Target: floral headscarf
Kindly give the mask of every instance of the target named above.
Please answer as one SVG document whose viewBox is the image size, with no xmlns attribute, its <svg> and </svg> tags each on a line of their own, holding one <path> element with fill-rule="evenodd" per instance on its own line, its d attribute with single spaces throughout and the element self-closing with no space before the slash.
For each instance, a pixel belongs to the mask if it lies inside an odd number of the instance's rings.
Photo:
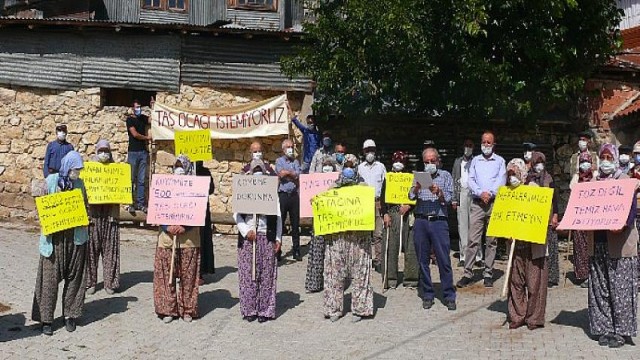
<svg viewBox="0 0 640 360">
<path fill-rule="evenodd" d="M 523 159 L 519 158 L 514 158 L 508 163 L 506 168 L 508 173 L 509 171 L 513 172 L 514 176 L 515 176 L 523 183 L 525 182 L 527 174 L 526 165 Z"/>
<path fill-rule="evenodd" d="M 619 159 L 619 153 L 617 148 L 615 145 L 608 143 L 601 145 L 598 155 L 600 158 L 604 152 L 608 152 L 612 155 L 613 159 L 613 161 L 617 166 Z"/>
<path fill-rule="evenodd" d="M 190 160 L 188 156 L 182 154 L 177 157 L 177 158 L 176 162 L 180 162 L 181 165 L 185 172 L 185 175 L 194 175 L 194 167 Z"/>
<path fill-rule="evenodd" d="M 590 181 L 593 177 L 593 172 L 591 167 L 590 166 L 589 170 L 582 172 L 584 171 L 578 171 L 578 181 L 581 182 L 586 182 Z M 593 162 L 593 158 L 590 152 L 586 151 L 588 152 L 581 152 L 578 159 L 578 163 L 580 164 L 584 162 L 594 163 Z"/>
</svg>

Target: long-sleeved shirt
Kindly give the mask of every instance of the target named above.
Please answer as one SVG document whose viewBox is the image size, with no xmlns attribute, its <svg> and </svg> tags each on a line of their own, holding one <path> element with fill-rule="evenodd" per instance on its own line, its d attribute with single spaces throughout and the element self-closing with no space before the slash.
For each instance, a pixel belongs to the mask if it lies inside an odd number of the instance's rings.
<svg viewBox="0 0 640 360">
<path fill-rule="evenodd" d="M 442 202 L 437 194 L 433 194 L 429 188 L 421 188 L 416 196 L 413 186 L 409 192 L 409 198 L 412 200 L 417 200 L 414 210 L 414 214 L 444 216 L 448 216 L 448 204 L 452 201 L 453 195 L 453 179 L 450 173 L 444 170 L 438 169 L 436 173 L 432 177 L 432 182 L 442 190 L 444 198 Z"/>
<path fill-rule="evenodd" d="M 366 162 L 362 163 L 358 166 L 358 175 L 363 178 L 364 182 L 369 186 L 374 187 L 375 191 L 375 197 L 378 198 L 381 196 L 382 185 L 385 180 L 386 174 L 386 169 L 384 165 L 378 161 L 374 161 L 374 162 L 370 164 Z"/>
<path fill-rule="evenodd" d="M 473 158 L 469 170 L 468 186 L 474 198 L 479 198 L 483 192 L 489 192 L 492 198 L 494 198 L 500 186 L 506 185 L 506 171 L 505 160 L 500 156 L 494 153 L 487 159 L 482 155 L 478 155 Z"/>
<path fill-rule="evenodd" d="M 61 142 L 57 140 L 48 144 L 46 149 L 43 170 L 44 175 L 45 179 L 49 174 L 59 172 L 61 165 L 61 161 L 64 156 L 68 153 L 74 149 L 72 145 L 66 141 Z"/>
<path fill-rule="evenodd" d="M 238 213 L 234 213 L 234 218 L 236 222 L 237 226 L 239 232 L 242 237 L 246 237 L 249 231 L 256 229 L 255 219 L 253 215 L 245 215 Z M 258 222 L 257 233 L 266 234 L 267 230 L 267 217 L 264 215 L 256 215 Z M 282 221 L 279 208 L 278 210 L 277 218 L 276 237 L 276 241 L 281 242 L 282 232 Z"/>
<path fill-rule="evenodd" d="M 451 173 L 453 178 L 454 184 L 454 196 L 452 202 L 456 203 L 460 203 L 460 193 L 462 188 L 468 188 L 468 179 L 469 169 L 471 162 L 472 158 L 468 158 L 461 156 L 455 160 Z"/>
<path fill-rule="evenodd" d="M 297 128 L 302 132 L 303 136 L 303 162 L 309 164 L 317 149 L 321 147 L 322 142 L 321 138 L 321 134 L 315 125 L 307 125 L 303 124 L 299 121 L 297 117 L 293 117 L 292 121 Z"/>
<path fill-rule="evenodd" d="M 279 183 L 278 192 L 282 192 L 291 193 L 298 191 L 298 186 L 299 176 L 301 172 L 301 168 L 298 159 L 291 159 L 284 155 L 276 159 L 276 173 L 279 174 L 281 170 L 292 171 L 296 174 L 293 178 L 289 177 L 279 177 Z"/>
</svg>

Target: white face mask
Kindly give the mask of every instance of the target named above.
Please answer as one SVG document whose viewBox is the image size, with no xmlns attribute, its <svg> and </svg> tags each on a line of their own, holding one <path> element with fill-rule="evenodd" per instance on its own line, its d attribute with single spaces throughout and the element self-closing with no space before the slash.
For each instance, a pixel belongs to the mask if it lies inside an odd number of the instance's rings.
<svg viewBox="0 0 640 360">
<path fill-rule="evenodd" d="M 262 160 L 262 152 L 256 152 L 252 153 L 252 159 L 255 160 Z"/>
<path fill-rule="evenodd" d="M 425 172 L 429 173 L 429 174 L 433 175 L 437 170 L 436 164 L 432 164 L 430 162 L 429 164 L 425 163 Z"/>
<path fill-rule="evenodd" d="M 581 151 L 585 151 L 587 148 L 587 141 L 581 140 L 578 142 L 578 146 Z"/>
<path fill-rule="evenodd" d="M 79 179 L 80 171 L 79 169 L 71 169 L 68 175 L 71 180 L 75 180 Z"/>
<path fill-rule="evenodd" d="M 106 162 L 110 160 L 110 154 L 107 152 L 99 152 L 97 155 L 98 160 L 103 163 Z"/>
<path fill-rule="evenodd" d="M 616 167 L 615 163 L 612 162 L 608 160 L 602 160 L 600 164 L 600 169 L 602 173 L 608 175 L 614 172 Z"/>
<path fill-rule="evenodd" d="M 534 168 L 535 172 L 540 173 L 544 170 L 545 167 L 543 163 L 539 163 L 534 166 Z"/>
<path fill-rule="evenodd" d="M 371 163 L 375 161 L 375 154 L 376 153 L 370 152 L 366 154 L 365 159 L 368 163 Z"/>
<path fill-rule="evenodd" d="M 178 167 L 174 169 L 174 174 L 177 175 L 185 175 L 185 171 L 182 167 Z"/>
<path fill-rule="evenodd" d="M 255 172 L 253 172 L 253 175 L 259 176 L 263 175 L 263 172 L 259 171 Z"/>
<path fill-rule="evenodd" d="M 323 166 L 322 168 L 322 172 L 325 173 L 333 172 L 333 167 L 331 166 Z"/>
<path fill-rule="evenodd" d="M 619 161 L 621 164 L 625 164 L 629 163 L 630 159 L 630 156 L 626 154 L 623 154 L 619 156 Z"/>
<path fill-rule="evenodd" d="M 519 179 L 515 176 L 510 176 L 509 179 L 509 183 L 512 187 L 516 187 L 520 185 L 521 183 L 520 179 Z"/>
<path fill-rule="evenodd" d="M 524 152 L 524 153 L 523 157 L 525 161 L 530 161 L 532 157 L 532 151 L 528 151 Z"/>
<path fill-rule="evenodd" d="M 396 162 L 392 164 L 392 167 L 393 171 L 398 172 L 402 171 L 404 168 L 404 164 L 400 162 Z"/>
<path fill-rule="evenodd" d="M 65 132 L 59 131 L 57 133 L 57 139 L 60 141 L 65 141 L 66 139 L 67 134 Z"/>
<path fill-rule="evenodd" d="M 464 156 L 469 157 L 471 156 L 473 152 L 473 148 L 471 147 L 465 147 L 464 150 Z"/>
<path fill-rule="evenodd" d="M 482 145 L 481 148 L 482 153 L 486 156 L 490 156 L 492 154 L 493 150 L 493 146 L 491 145 Z"/>
<path fill-rule="evenodd" d="M 293 148 L 285 148 L 285 155 L 288 157 L 292 157 L 294 156 L 294 152 Z"/>
<path fill-rule="evenodd" d="M 592 164 L 588 162 L 582 162 L 579 166 L 580 171 L 582 172 L 586 172 L 592 169 Z"/>
</svg>

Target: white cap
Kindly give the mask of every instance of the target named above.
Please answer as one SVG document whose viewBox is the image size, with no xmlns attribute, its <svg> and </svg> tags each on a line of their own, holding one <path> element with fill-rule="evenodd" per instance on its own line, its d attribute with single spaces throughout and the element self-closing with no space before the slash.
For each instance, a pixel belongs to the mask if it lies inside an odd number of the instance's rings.
<svg viewBox="0 0 640 360">
<path fill-rule="evenodd" d="M 633 152 L 636 153 L 640 153 L 640 141 L 639 141 L 635 143 L 633 147 Z"/>
<path fill-rule="evenodd" d="M 375 148 L 376 146 L 375 142 L 371 139 L 368 139 L 364 141 L 363 145 L 363 149 L 364 149 L 368 148 L 373 147 Z"/>
</svg>

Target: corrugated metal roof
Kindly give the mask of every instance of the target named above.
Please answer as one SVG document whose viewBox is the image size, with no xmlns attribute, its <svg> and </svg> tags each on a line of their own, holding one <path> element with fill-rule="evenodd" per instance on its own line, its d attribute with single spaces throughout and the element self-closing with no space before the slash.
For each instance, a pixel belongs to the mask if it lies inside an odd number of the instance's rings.
<svg viewBox="0 0 640 360">
<path fill-rule="evenodd" d="M 269 30 L 280 30 L 280 14 L 276 12 L 253 11 L 236 9 L 227 9 L 227 18 L 233 23 L 225 26 L 228 28 L 256 29 Z"/>
<path fill-rule="evenodd" d="M 289 79 L 280 71 L 280 57 L 292 52 L 292 44 L 281 41 L 270 41 L 242 39 L 216 38 L 186 38 L 183 44 L 183 54 L 181 70 L 182 81 L 187 84 L 200 85 L 207 85 L 215 87 L 238 87 L 275 90 L 303 91 L 310 92 L 312 88 L 312 82 L 308 79 Z"/>
<path fill-rule="evenodd" d="M 140 11 L 140 23 L 168 24 L 189 24 L 189 16 L 187 12 L 176 12 L 156 10 L 142 9 Z"/>
<path fill-rule="evenodd" d="M 226 0 L 191 0 L 189 3 L 189 23 L 196 25 L 205 26 L 214 23 L 218 21 L 227 19 L 227 7 Z"/>
<path fill-rule="evenodd" d="M 103 0 L 106 12 L 105 16 L 109 19 L 116 19 L 123 22 L 130 23 L 138 23 L 140 18 L 140 0 Z"/>
</svg>

